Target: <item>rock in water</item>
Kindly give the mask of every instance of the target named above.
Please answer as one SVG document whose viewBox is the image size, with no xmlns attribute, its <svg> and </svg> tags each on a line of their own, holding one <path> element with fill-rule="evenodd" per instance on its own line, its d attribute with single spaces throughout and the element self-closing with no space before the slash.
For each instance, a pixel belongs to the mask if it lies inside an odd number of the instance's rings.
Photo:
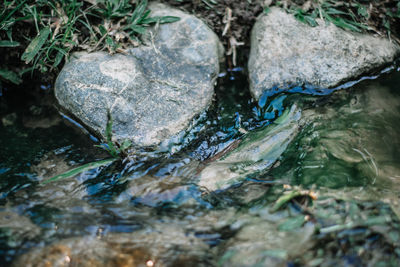
<svg viewBox="0 0 400 267">
<path fill-rule="evenodd" d="M 204 187 L 211 191 L 228 188 L 231 185 L 241 181 L 247 177 L 247 175 L 256 173 L 267 170 L 276 162 L 296 135 L 299 129 L 301 120 L 301 112 L 294 104 L 290 110 L 286 110 L 274 123 L 258 131 L 248 133 L 238 147 L 238 148 L 229 153 L 221 159 L 211 163 L 200 173 L 199 185 Z"/>
<path fill-rule="evenodd" d="M 217 37 L 200 19 L 162 4 L 153 4 L 149 7 L 152 11 L 151 16 L 174 16 L 179 17 L 180 21 L 174 23 L 158 25 L 152 28 L 148 33 L 148 40 L 146 44 L 139 47 L 130 49 L 128 54 L 109 55 L 103 52 L 90 53 L 76 53 L 63 69 L 56 82 L 55 89 L 55 94 L 61 106 L 75 116 L 86 126 L 100 136 L 104 136 L 107 118 L 107 109 L 110 109 L 113 120 L 113 131 L 115 140 L 120 142 L 126 139 L 133 141 L 136 145 L 143 146 L 156 145 L 185 129 L 193 117 L 205 110 L 211 102 L 213 95 L 214 82 L 219 72 L 219 63 L 223 50 L 222 46 Z"/>
<path fill-rule="evenodd" d="M 252 31 L 251 38 L 251 51 L 249 61 L 250 90 L 257 100 L 264 91 L 278 87 L 284 89 L 299 85 L 308 85 L 319 88 L 328 88 L 358 77 L 362 74 L 390 63 L 400 54 L 400 48 L 389 40 L 368 35 L 345 31 L 335 26 L 331 22 L 328 26 L 324 21 L 318 20 L 319 26 L 312 27 L 298 21 L 291 15 L 278 8 L 271 8 L 270 12 L 259 17 Z"/>
<path fill-rule="evenodd" d="M 160 224 L 151 229 L 150 228 L 131 233 L 109 233 L 104 236 L 95 237 L 93 236 L 75 237 L 61 240 L 47 246 L 35 248 L 19 257 L 13 262 L 13 266 L 42 267 L 52 266 L 56 267 L 69 266 L 96 267 L 95 266 L 119 267 L 132 266 L 130 267 L 155 266 L 209 266 L 213 256 L 207 253 L 208 246 L 199 239 L 190 234 L 185 233 L 181 226 Z"/>
<path fill-rule="evenodd" d="M 222 257 L 223 261 L 220 266 L 238 267 L 263 266 L 267 266 L 280 267 L 287 266 L 290 259 L 297 258 L 309 250 L 315 243 L 312 239 L 315 228 L 313 225 L 309 224 L 299 229 L 285 232 L 279 231 L 279 227 L 273 221 L 254 217 L 247 219 L 243 218 L 242 221 L 246 222 L 236 235 L 225 243 L 224 255 Z"/>
</svg>

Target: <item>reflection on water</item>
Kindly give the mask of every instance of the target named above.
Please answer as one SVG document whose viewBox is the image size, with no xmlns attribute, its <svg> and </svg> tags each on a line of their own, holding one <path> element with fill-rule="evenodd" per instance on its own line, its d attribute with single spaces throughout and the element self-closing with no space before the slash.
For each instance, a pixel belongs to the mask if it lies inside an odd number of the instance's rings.
<svg viewBox="0 0 400 267">
<path fill-rule="evenodd" d="M 330 266 L 337 265 L 364 266 L 371 263 L 381 263 L 385 266 L 396 266 L 400 259 L 400 202 L 400 159 L 397 152 L 400 148 L 400 94 L 398 88 L 400 72 L 391 72 L 374 81 L 365 81 L 351 88 L 323 96 L 296 94 L 264 96 L 257 102 L 253 101 L 247 91 L 245 79 L 239 72 L 236 80 L 225 78 L 218 89 L 215 103 L 209 111 L 199 116 L 188 131 L 162 144 L 158 152 L 141 151 L 125 160 L 91 170 L 75 177 L 43 185 L 41 181 L 87 162 L 107 158 L 106 154 L 94 147 L 89 137 L 83 136 L 58 119 L 51 123 L 43 123 L 44 113 L 37 102 L 18 106 L 8 99 L 8 107 L 2 106 L 0 170 L 0 259 L 4 265 L 24 266 L 30 264 L 58 266 L 204 266 L 278 266 L 287 265 Z M 37 118 L 27 116 L 36 112 Z"/>
<path fill-rule="evenodd" d="M 308 123 L 292 146 L 286 153 L 287 157 L 282 162 L 286 169 L 283 173 L 279 168 L 274 171 L 274 175 L 294 183 L 306 185 L 316 184 L 322 186 L 333 188 L 340 188 L 348 186 L 365 186 L 372 185 L 399 193 L 400 171 L 400 157 L 397 153 L 400 149 L 400 97 L 397 86 L 387 87 L 375 82 L 362 84 L 348 91 L 340 91 L 330 97 L 329 103 L 304 111 L 304 115 Z"/>
</svg>

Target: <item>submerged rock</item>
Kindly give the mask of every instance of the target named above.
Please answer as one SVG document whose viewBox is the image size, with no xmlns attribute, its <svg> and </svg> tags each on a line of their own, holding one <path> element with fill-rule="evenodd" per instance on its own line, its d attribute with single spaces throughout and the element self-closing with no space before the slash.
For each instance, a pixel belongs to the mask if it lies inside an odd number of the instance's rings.
<svg viewBox="0 0 400 267">
<path fill-rule="evenodd" d="M 209 164 L 200 174 L 200 180 L 198 184 L 212 191 L 219 189 L 225 189 L 235 183 L 242 181 L 248 175 L 258 173 L 271 168 L 285 150 L 289 144 L 297 134 L 300 126 L 301 113 L 297 106 L 293 105 L 290 110 L 286 110 L 274 123 L 258 131 L 248 133 L 238 147 L 220 159 Z"/>
<path fill-rule="evenodd" d="M 368 35 L 345 31 L 335 26 L 331 22 L 329 25 L 318 19 L 319 26 L 311 27 L 298 21 L 291 15 L 278 8 L 271 8 L 270 12 L 259 17 L 252 31 L 251 40 L 251 51 L 249 61 L 250 90 L 255 98 L 259 98 L 265 90 L 272 90 L 275 86 L 284 89 L 297 85 L 307 85 L 319 88 L 327 88 L 336 86 L 341 83 L 355 78 L 367 72 L 391 63 L 400 53 L 400 48 L 389 40 Z"/>
<path fill-rule="evenodd" d="M 17 120 L 17 114 L 15 113 L 10 113 L 12 114 L 8 114 L 4 116 L 1 120 L 2 124 L 6 127 L 11 126 L 15 124 Z"/>
<path fill-rule="evenodd" d="M 36 236 L 40 233 L 40 228 L 36 225 L 32 223 L 30 219 L 24 216 L 18 214 L 12 211 L 6 210 L 2 210 L 0 213 L 0 229 L 1 237 L 10 236 L 10 239 L 13 239 L 13 241 L 24 238 L 32 238 Z"/>
<path fill-rule="evenodd" d="M 41 180 L 45 180 L 55 176 L 63 173 L 71 169 L 72 167 L 67 162 L 65 158 L 65 157 L 58 155 L 54 152 L 50 152 L 46 154 L 41 158 L 39 163 L 31 166 L 31 168 L 30 168 L 32 172 L 37 173 L 37 177 Z"/>
<path fill-rule="evenodd" d="M 288 266 L 288 260 L 297 258 L 313 246 L 312 238 L 315 230 L 314 225 L 310 224 L 290 232 L 278 231 L 278 224 L 255 217 L 247 225 L 243 226 L 235 236 L 226 243 L 226 248 L 220 262 L 222 266 Z"/>
<path fill-rule="evenodd" d="M 214 82 L 219 72 L 219 59 L 223 49 L 217 37 L 200 19 L 162 4 L 151 4 L 152 16 L 176 16 L 180 18 L 178 22 L 156 26 L 149 31 L 149 39 L 146 44 L 139 47 L 130 49 L 127 55 L 120 54 L 112 55 L 103 52 L 89 53 L 76 53 L 63 69 L 56 82 L 55 89 L 55 94 L 61 106 L 71 113 L 90 129 L 99 135 L 104 136 L 107 118 L 107 109 L 110 110 L 114 122 L 113 131 L 115 140 L 120 142 L 128 138 L 137 145 L 143 146 L 156 145 L 185 129 L 193 118 L 207 108 L 211 102 L 213 95 Z"/>
<path fill-rule="evenodd" d="M 303 116 L 308 122 L 307 126 L 303 128 L 302 132 L 295 141 L 296 146 L 289 146 L 287 152 L 291 156 L 281 162 L 283 169 L 275 168 L 271 175 L 277 179 L 286 179 L 290 184 L 291 180 L 304 185 L 314 184 L 331 188 L 358 187 L 371 187 L 377 190 L 382 190 L 386 198 L 398 199 L 398 193 L 400 189 L 400 169 L 398 153 L 400 149 L 400 127 L 398 123 L 400 119 L 400 97 L 397 91 L 384 86 L 378 82 L 362 83 L 351 91 L 339 91 L 330 97 L 331 102 L 326 105 L 303 111 Z M 396 80 L 386 82 L 394 82 L 398 84 Z"/>
<path fill-rule="evenodd" d="M 146 175 L 139 178 L 133 179 L 128 183 L 126 190 L 117 197 L 117 202 L 122 202 L 127 200 L 131 200 L 135 203 L 153 207 L 169 203 L 173 203 L 181 205 L 193 203 L 194 199 L 201 193 L 191 189 L 190 185 L 184 185 L 179 177 L 172 176 L 164 177 L 159 177 Z"/>
<path fill-rule="evenodd" d="M 37 248 L 23 255 L 14 262 L 12 266 L 83 266 L 87 267 L 92 266 L 108 266 L 112 267 L 127 266 L 209 266 L 212 256 L 207 253 L 208 246 L 200 240 L 191 235 L 185 234 L 181 228 L 171 225 L 157 225 L 152 229 L 143 230 L 131 233 L 119 233 L 109 234 L 103 237 L 82 237 L 65 239 L 42 248 Z"/>
</svg>

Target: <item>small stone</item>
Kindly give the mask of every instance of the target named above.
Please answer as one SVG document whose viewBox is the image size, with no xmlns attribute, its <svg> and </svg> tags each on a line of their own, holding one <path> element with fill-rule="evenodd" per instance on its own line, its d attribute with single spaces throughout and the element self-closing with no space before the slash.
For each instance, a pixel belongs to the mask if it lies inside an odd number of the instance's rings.
<svg viewBox="0 0 400 267">
<path fill-rule="evenodd" d="M 14 125 L 17 119 L 17 115 L 16 113 L 13 113 L 5 115 L 2 119 L 2 124 L 6 127 Z"/>
</svg>

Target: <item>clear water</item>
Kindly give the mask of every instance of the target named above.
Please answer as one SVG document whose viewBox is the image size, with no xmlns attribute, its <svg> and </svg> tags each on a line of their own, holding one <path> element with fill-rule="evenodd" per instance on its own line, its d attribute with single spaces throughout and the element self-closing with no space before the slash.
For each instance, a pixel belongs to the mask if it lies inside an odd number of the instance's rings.
<svg viewBox="0 0 400 267">
<path fill-rule="evenodd" d="M 395 70 L 372 81 L 364 81 L 350 88 L 326 94 L 281 93 L 261 98 L 258 102 L 253 101 L 248 92 L 245 76 L 238 71 L 221 79 L 214 105 L 196 120 L 189 131 L 163 144 L 158 152 L 141 151 L 125 160 L 91 170 L 75 177 L 43 185 L 42 181 L 62 172 L 85 163 L 107 158 L 107 154 L 94 146 L 93 140 L 66 122 L 49 106 L 38 101 L 21 102 L 12 92 L 2 98 L 2 124 L 0 134 L 0 255 L 1 265 L 24 265 L 28 262 L 74 263 L 80 266 L 94 266 L 101 264 L 108 266 L 149 266 L 149 260 L 159 266 L 229 266 L 320 265 L 377 266 L 397 266 L 400 261 L 400 202 L 400 123 L 400 72 Z M 273 165 L 245 175 L 243 182 L 234 184 L 227 189 L 213 192 L 199 186 L 199 174 L 218 158 L 218 153 L 233 146 L 253 133 L 270 127 L 294 105 L 301 111 L 301 128 L 283 154 L 275 159 Z M 281 196 L 296 192 L 296 197 L 276 209 Z M 55 125 L 47 128 L 38 128 L 50 113 Z M 241 166 L 233 164 L 226 167 L 240 170 Z"/>
</svg>

